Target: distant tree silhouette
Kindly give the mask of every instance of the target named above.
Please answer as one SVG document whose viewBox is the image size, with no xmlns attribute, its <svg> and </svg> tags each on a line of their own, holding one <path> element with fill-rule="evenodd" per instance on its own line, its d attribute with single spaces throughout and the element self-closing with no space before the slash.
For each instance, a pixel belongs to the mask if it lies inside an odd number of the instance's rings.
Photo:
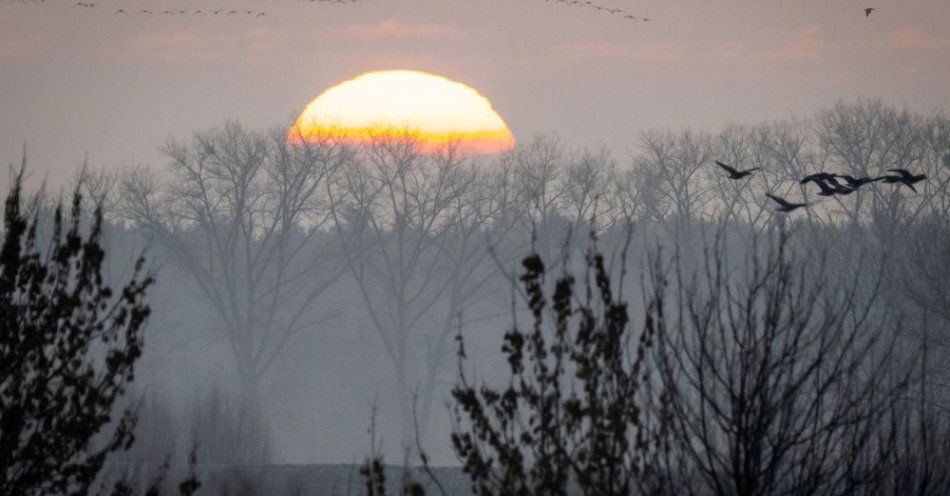
<svg viewBox="0 0 950 496">
<path fill-rule="evenodd" d="M 404 446 L 412 446 L 411 396 L 416 376 L 422 376 L 420 420 L 424 429 L 443 359 L 450 350 L 455 318 L 460 310 L 473 305 L 486 294 L 496 268 L 489 255 L 490 242 L 504 238 L 515 226 L 508 210 L 514 197 L 500 177 L 476 169 L 473 162 L 452 144 L 433 154 L 420 153 L 416 138 L 410 131 L 396 130 L 375 135 L 372 143 L 343 168 L 330 192 L 332 216 L 345 267 L 359 291 L 361 303 L 394 368 L 400 403 Z"/>
<path fill-rule="evenodd" d="M 708 134 L 686 131 L 679 134 L 656 132 L 648 132 L 641 138 L 642 154 L 635 162 L 635 167 L 641 170 L 650 169 L 658 176 L 654 185 L 659 190 L 655 193 L 666 211 L 652 213 L 657 216 L 668 220 L 672 219 L 678 228 L 687 225 L 701 213 L 710 196 L 705 187 L 705 177 L 715 172 L 708 167 L 712 162 L 714 150 L 711 138 Z"/>
<path fill-rule="evenodd" d="M 164 177 L 142 168 L 124 177 L 122 184 L 124 215 L 173 262 L 189 273 L 218 318 L 222 335 L 231 348 L 249 415 L 256 415 L 260 380 L 297 335 L 317 329 L 325 318 L 315 317 L 313 309 L 332 282 L 341 274 L 317 243 L 317 239 L 328 216 L 321 192 L 332 172 L 348 159 L 344 147 L 331 139 L 317 142 L 291 143 L 283 131 L 268 134 L 249 130 L 235 121 L 206 132 L 198 133 L 188 142 L 170 141 L 163 151 L 171 163 Z"/>
<path fill-rule="evenodd" d="M 102 213 L 97 208 L 87 229 L 79 189 L 73 196 L 70 212 L 64 214 L 62 206 L 55 209 L 51 240 L 39 242 L 39 214 L 26 212 L 21 197 L 22 169 L 15 176 L 5 204 L 3 242 L 0 251 L 0 494 L 21 495 L 58 494 L 87 494 L 109 454 L 131 446 L 136 417 L 132 409 L 115 418 L 114 407 L 133 377 L 134 364 L 142 352 L 142 327 L 151 311 L 144 297 L 153 280 L 139 259 L 129 282 L 116 293 L 105 282 L 101 273 L 105 254 L 100 244 Z"/>
</svg>

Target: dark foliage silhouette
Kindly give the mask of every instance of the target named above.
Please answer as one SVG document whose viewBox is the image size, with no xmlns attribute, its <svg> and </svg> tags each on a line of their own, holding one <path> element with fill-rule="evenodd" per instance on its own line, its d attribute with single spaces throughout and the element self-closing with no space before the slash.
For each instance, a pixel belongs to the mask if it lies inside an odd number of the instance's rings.
<svg viewBox="0 0 950 496">
<path fill-rule="evenodd" d="M 38 238 L 39 214 L 26 212 L 21 197 L 22 169 L 15 177 L 5 205 L 3 243 L 0 253 L 0 493 L 21 495 L 56 494 L 86 494 L 110 453 L 131 446 L 136 415 L 129 409 L 116 419 L 114 406 L 133 377 L 134 364 L 142 352 L 142 327 L 150 311 L 144 297 L 153 280 L 139 259 L 129 282 L 116 293 L 104 282 L 102 272 L 105 253 L 100 244 L 102 213 L 97 208 L 86 231 L 80 193 L 74 193 L 68 214 L 61 206 L 55 209 L 51 239 L 46 250 L 41 250 Z"/>
<path fill-rule="evenodd" d="M 485 495 L 573 494 L 622 495 L 638 493 L 652 481 L 659 453 L 667 448 L 663 413 L 648 407 L 658 397 L 663 405 L 664 392 L 650 387 L 649 352 L 655 341 L 651 326 L 636 339 L 631 351 L 626 345 L 636 337 L 631 333 L 626 303 L 616 298 L 601 254 L 591 249 L 586 258 L 585 288 L 577 290 L 574 278 L 566 273 L 557 279 L 550 297 L 544 286 L 547 270 L 540 256 L 532 253 L 522 261 L 524 272 L 520 278 L 534 323 L 527 331 L 515 326 L 505 335 L 502 350 L 508 361 L 509 383 L 502 388 L 473 384 L 460 365 L 460 383 L 452 390 L 456 427 L 451 441 L 476 494 Z M 466 351 L 460 336 L 459 357 L 463 363 Z"/>
</svg>

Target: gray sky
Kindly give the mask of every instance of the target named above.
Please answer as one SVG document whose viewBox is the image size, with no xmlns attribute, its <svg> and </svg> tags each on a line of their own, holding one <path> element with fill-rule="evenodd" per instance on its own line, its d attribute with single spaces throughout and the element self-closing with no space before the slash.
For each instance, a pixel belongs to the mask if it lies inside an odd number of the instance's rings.
<svg viewBox="0 0 950 496">
<path fill-rule="evenodd" d="M 33 174 L 56 179 L 73 171 L 87 153 L 93 165 L 116 166 L 160 160 L 157 149 L 169 136 L 182 137 L 234 117 L 256 128 L 288 124 L 309 100 L 331 85 L 367 70 L 402 68 L 429 71 L 468 83 L 489 98 L 519 140 L 537 133 L 556 132 L 573 145 L 607 144 L 622 158 L 639 132 L 650 127 L 712 127 L 728 122 L 754 122 L 810 113 L 841 98 L 876 97 L 920 111 L 950 107 L 950 4 L 945 0 L 836 0 L 766 1 L 602 0 L 602 5 L 622 8 L 653 21 L 634 23 L 598 11 L 539 0 L 369 0 L 343 5 L 293 0 L 101 0 L 94 8 L 75 7 L 72 0 L 25 1 L 0 0 L 0 161 L 17 163 L 23 142 L 27 144 Z M 137 16 L 138 10 L 219 9 L 266 11 L 267 16 Z M 878 8 L 868 19 L 862 12 L 867 4 Z M 120 7 L 132 15 L 114 15 Z"/>
</svg>

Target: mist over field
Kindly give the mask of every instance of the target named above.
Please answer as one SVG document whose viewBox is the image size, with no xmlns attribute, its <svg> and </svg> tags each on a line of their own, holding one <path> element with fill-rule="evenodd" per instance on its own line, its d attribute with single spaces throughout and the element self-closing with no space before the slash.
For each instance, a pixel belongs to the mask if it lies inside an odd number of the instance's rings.
<svg viewBox="0 0 950 496">
<path fill-rule="evenodd" d="M 944 32 L 950 9 L 940 2 L 875 5 L 804 2 L 782 8 L 738 1 L 704 8 L 668 2 L 491 1 L 193 2 L 144 3 L 0 2 L 0 157 L 9 165 L 0 270 L 0 494 L 458 494 L 937 495 L 950 493 L 950 373 L 944 365 L 950 343 L 950 40 Z"/>
</svg>

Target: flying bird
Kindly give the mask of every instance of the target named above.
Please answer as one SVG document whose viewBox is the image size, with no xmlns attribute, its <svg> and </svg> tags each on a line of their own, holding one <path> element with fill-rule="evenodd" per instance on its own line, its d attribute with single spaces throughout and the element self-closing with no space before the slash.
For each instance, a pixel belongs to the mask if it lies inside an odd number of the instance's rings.
<svg viewBox="0 0 950 496">
<path fill-rule="evenodd" d="M 799 208 L 808 206 L 808 203 L 795 203 L 789 202 L 783 198 L 767 193 L 766 192 L 766 196 L 770 198 L 780 205 L 776 209 L 777 211 L 786 212 L 790 212 L 795 210 Z"/>
<path fill-rule="evenodd" d="M 840 185 L 836 186 L 836 193 L 840 195 L 849 195 L 855 192 L 857 188 L 846 186 L 845 186 Z"/>
<path fill-rule="evenodd" d="M 861 186 L 867 184 L 880 180 L 878 178 L 864 177 L 856 178 L 850 175 L 844 174 L 834 174 L 834 177 L 841 178 L 845 180 L 852 189 L 856 189 Z"/>
<path fill-rule="evenodd" d="M 752 174 L 752 172 L 761 169 L 757 167 L 750 169 L 740 171 L 720 161 L 716 160 L 715 163 L 722 168 L 727 171 L 730 179 L 736 180 L 741 179 Z"/>
<path fill-rule="evenodd" d="M 902 181 L 910 184 L 914 184 L 927 179 L 927 175 L 923 174 L 915 175 L 909 171 L 905 169 L 898 168 L 896 169 L 890 169 L 887 171 L 898 173 L 902 177 Z"/>
<path fill-rule="evenodd" d="M 865 16 L 868 17 L 876 10 L 874 7 L 868 7 L 864 9 Z"/>
<path fill-rule="evenodd" d="M 888 184 L 893 184 L 898 183 L 906 185 L 916 192 L 916 188 L 911 185 L 904 182 L 902 176 L 892 175 L 884 175 L 886 176 L 881 176 L 876 179 L 884 182 Z"/>
<path fill-rule="evenodd" d="M 119 9 L 115 11 L 115 15 L 121 14 L 126 15 L 127 15 L 127 12 L 123 9 Z"/>
<path fill-rule="evenodd" d="M 827 181 L 837 185 L 838 183 L 834 180 L 834 175 L 826 172 L 819 172 L 804 177 L 804 178 L 799 181 L 799 184 L 806 184 L 813 181 L 816 182 Z"/>
<path fill-rule="evenodd" d="M 899 183 L 907 186 L 916 193 L 917 191 L 913 185 L 928 178 L 925 174 L 915 175 L 905 169 L 901 169 L 889 169 L 888 172 L 895 172 L 899 175 L 886 175 L 875 179 L 883 181 L 886 183 L 891 184 Z"/>
<path fill-rule="evenodd" d="M 855 190 L 852 188 L 844 187 L 832 179 L 833 187 L 829 185 L 826 181 L 818 179 L 814 181 L 821 190 L 818 194 L 820 196 L 832 196 L 836 194 L 841 194 L 846 195 L 851 193 Z"/>
</svg>

